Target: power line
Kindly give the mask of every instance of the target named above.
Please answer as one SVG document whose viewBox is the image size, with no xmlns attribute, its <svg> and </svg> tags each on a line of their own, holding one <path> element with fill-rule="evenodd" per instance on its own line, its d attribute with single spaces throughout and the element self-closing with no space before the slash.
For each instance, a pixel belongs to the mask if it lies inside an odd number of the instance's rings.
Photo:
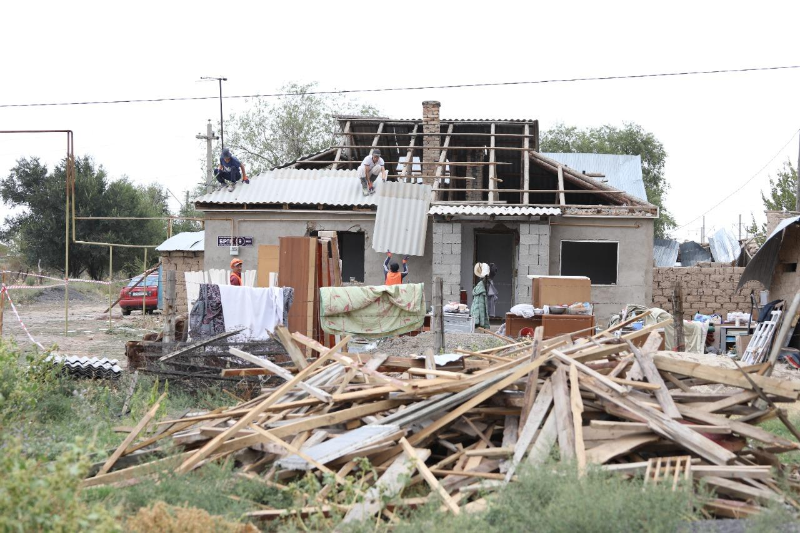
<svg viewBox="0 0 800 533">
<path fill-rule="evenodd" d="M 716 204 L 689 222 L 675 229 L 674 231 L 678 231 L 695 222 L 719 206 L 741 190 L 754 179 L 762 173 L 783 151 L 793 140 L 800 130 L 800 129 L 797 129 L 779 151 L 759 170 L 752 176 L 748 179 L 740 186 L 725 197 Z"/>
<path fill-rule="evenodd" d="M 225 99 L 260 98 L 290 96 L 346 94 L 388 92 L 413 91 L 435 89 L 447 89 L 493 87 L 565 83 L 595 81 L 604 81 L 706 75 L 784 70 L 799 69 L 800 65 L 790 65 L 788 66 L 756 67 L 733 69 L 722 69 L 642 74 L 600 76 L 548 79 L 542 80 L 441 85 L 398 87 L 366 89 L 353 89 L 321 91 L 313 91 L 302 93 L 279 93 L 224 96 Z M 216 96 L 182 97 L 170 97 L 146 99 L 134 99 L 95 101 L 87 101 L 44 103 L 0 104 L 0 108 L 13 108 L 112 104 L 147 103 L 182 101 L 197 101 L 217 99 L 220 97 Z"/>
</svg>

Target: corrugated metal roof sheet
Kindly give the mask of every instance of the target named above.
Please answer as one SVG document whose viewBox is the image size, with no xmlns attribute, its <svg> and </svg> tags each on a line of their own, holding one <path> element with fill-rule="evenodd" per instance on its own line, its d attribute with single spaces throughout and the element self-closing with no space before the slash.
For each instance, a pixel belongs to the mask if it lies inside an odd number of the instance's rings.
<svg viewBox="0 0 800 533">
<path fill-rule="evenodd" d="M 749 281 L 754 280 L 759 281 L 766 289 L 770 289 L 773 275 L 776 266 L 778 262 L 779 256 L 783 241 L 783 231 L 791 225 L 800 223 L 800 216 L 782 220 L 769 236 L 765 242 L 746 266 L 745 270 L 741 276 L 737 288 L 737 292 Z"/>
<path fill-rule="evenodd" d="M 249 184 L 238 183 L 234 191 L 230 192 L 224 189 L 198 197 L 195 202 L 199 204 L 316 204 L 340 206 L 377 206 L 376 195 L 364 196 L 356 170 L 300 169 L 283 168 L 273 170 L 251 178 Z M 378 193 L 383 184 L 378 181 L 375 186 Z"/>
<path fill-rule="evenodd" d="M 162 252 L 175 251 L 204 251 L 204 231 L 199 231 L 197 232 L 185 232 L 177 234 L 163 242 L 163 243 L 156 248 L 156 251 Z"/>
<path fill-rule="evenodd" d="M 741 246 L 738 240 L 728 228 L 722 228 L 709 237 L 710 250 L 715 262 L 726 263 L 731 263 L 737 260 L 741 252 Z"/>
<path fill-rule="evenodd" d="M 700 262 L 710 262 L 712 257 L 709 251 L 699 244 L 692 241 L 681 243 L 678 249 L 680 249 L 681 265 L 685 267 L 688 266 L 692 266 Z"/>
<path fill-rule="evenodd" d="M 654 241 L 653 256 L 654 254 L 654 263 L 656 267 L 671 267 L 676 265 L 679 249 L 679 243 L 675 240 L 655 238 Z"/>
<path fill-rule="evenodd" d="M 605 178 L 593 178 L 599 181 L 604 181 L 610 186 L 623 191 L 646 202 L 647 198 L 643 181 L 641 163 L 641 157 L 637 155 L 604 154 L 584 153 L 543 153 L 543 155 L 559 162 L 579 172 L 604 174 Z"/>
<path fill-rule="evenodd" d="M 556 216 L 561 214 L 561 209 L 553 207 L 541 207 L 502 205 L 434 205 L 429 209 L 429 214 L 434 215 L 526 215 L 549 215 Z"/>
<path fill-rule="evenodd" d="M 384 182 L 377 193 L 378 206 L 372 241 L 372 248 L 380 253 L 390 250 L 394 253 L 420 256 L 424 255 L 425 244 L 428 221 L 428 213 L 432 191 L 431 186 L 399 182 Z"/>
</svg>

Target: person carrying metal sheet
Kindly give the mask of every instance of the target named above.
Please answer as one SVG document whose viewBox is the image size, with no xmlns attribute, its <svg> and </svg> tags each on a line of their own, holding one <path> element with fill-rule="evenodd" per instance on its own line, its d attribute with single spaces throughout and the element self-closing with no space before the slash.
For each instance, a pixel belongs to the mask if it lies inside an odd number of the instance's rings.
<svg viewBox="0 0 800 533">
<path fill-rule="evenodd" d="M 380 150 L 374 149 L 371 154 L 365 157 L 358 169 L 357 174 L 361 181 L 362 191 L 366 197 L 366 195 L 374 194 L 375 190 L 373 184 L 377 178 L 381 177 L 385 180 L 385 163 L 381 156 Z"/>
<path fill-rule="evenodd" d="M 227 191 L 233 191 L 236 183 L 241 179 L 244 183 L 249 184 L 249 180 L 247 177 L 245 167 L 237 158 L 233 156 L 229 148 L 223 148 L 220 160 L 220 165 L 214 172 L 216 178 L 220 185 L 220 189 L 224 188 L 228 182 Z"/>
<path fill-rule="evenodd" d="M 409 257 L 407 254 L 402 261 L 404 271 L 400 272 L 400 268 L 398 262 L 390 262 L 393 254 L 387 249 L 387 256 L 383 266 L 384 267 L 385 285 L 391 285 L 402 284 L 408 273 L 407 261 Z"/>
</svg>

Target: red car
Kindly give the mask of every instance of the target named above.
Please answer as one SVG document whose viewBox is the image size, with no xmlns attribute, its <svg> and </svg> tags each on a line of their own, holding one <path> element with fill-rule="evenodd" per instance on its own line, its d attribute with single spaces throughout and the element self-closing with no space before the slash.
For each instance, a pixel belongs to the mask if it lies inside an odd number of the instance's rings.
<svg viewBox="0 0 800 533">
<path fill-rule="evenodd" d="M 158 307 L 158 293 L 159 287 L 157 274 L 147 275 L 145 283 L 140 282 L 141 276 L 132 279 L 126 287 L 121 290 L 119 304 L 122 311 L 123 315 L 130 315 L 131 311 L 137 309 L 141 310 L 143 305 L 143 299 L 146 312 L 151 313 Z"/>
</svg>

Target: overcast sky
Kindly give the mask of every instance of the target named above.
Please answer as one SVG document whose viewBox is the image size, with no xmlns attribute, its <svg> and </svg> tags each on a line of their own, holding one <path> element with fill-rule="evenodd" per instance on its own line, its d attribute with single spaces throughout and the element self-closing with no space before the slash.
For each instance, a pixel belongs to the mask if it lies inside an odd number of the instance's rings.
<svg viewBox="0 0 800 533">
<path fill-rule="evenodd" d="M 5 63 L 0 104 L 206 96 L 217 95 L 216 83 L 198 82 L 201 76 L 226 76 L 225 95 L 272 93 L 285 83 L 318 81 L 322 90 L 538 80 L 546 79 L 792 65 L 800 64 L 800 42 L 797 38 L 800 2 L 503 2 L 236 2 L 219 2 L 12 2 L 3 5 L 0 43 Z M 671 187 L 666 204 L 682 227 L 674 236 L 699 240 L 700 215 L 740 186 L 741 190 L 706 215 L 707 234 L 723 226 L 736 230 L 738 217 L 763 219 L 760 192 L 768 187 L 768 178 L 789 159 L 797 165 L 800 70 L 484 88 L 368 93 L 358 97 L 392 117 L 420 117 L 422 100 L 441 100 L 443 118 L 537 118 L 543 131 L 558 122 L 583 127 L 636 122 L 657 136 L 668 152 L 666 176 Z M 219 116 L 218 99 L 204 101 L 16 108 L 0 108 L 0 129 L 73 129 L 77 155 L 91 154 L 114 178 L 126 175 L 136 183 L 160 182 L 179 196 L 199 181 L 206 147 L 194 138 Z M 38 156 L 51 165 L 65 156 L 65 137 L 53 135 L 0 135 L 0 175 L 6 176 L 18 157 Z M 244 109 L 246 101 L 233 99 L 224 101 L 225 112 Z"/>
</svg>

